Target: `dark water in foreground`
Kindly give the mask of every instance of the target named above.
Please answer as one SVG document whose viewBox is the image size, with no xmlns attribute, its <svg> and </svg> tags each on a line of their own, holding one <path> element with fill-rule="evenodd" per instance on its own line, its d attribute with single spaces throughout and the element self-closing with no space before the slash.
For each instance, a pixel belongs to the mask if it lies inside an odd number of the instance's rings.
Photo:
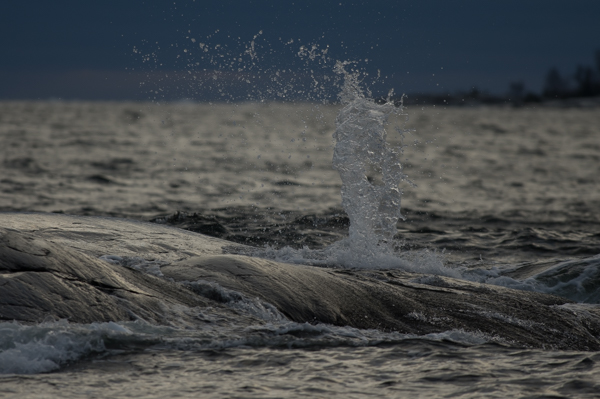
<svg viewBox="0 0 600 399">
<path fill-rule="evenodd" d="M 348 220 L 340 205 L 340 181 L 331 165 L 333 123 L 338 107 L 307 104 L 173 105 L 158 107 L 146 104 L 0 103 L 0 136 L 5 150 L 0 159 L 0 211 L 37 211 L 132 218 L 162 223 L 258 247 L 270 246 L 274 258 L 285 256 L 279 251 L 283 247 L 321 249 L 348 235 Z M 160 327 L 133 322 L 74 325 L 64 321 L 31 326 L 0 322 L 0 397 L 163 397 L 167 396 L 238 397 L 365 397 L 598 397 L 600 393 L 600 354 L 593 352 L 541 350 L 515 347 L 469 330 L 417 337 L 391 332 L 294 323 L 274 317 L 258 327 L 200 309 L 166 309 L 172 316 L 172 324 Z M 466 278 L 524 289 L 542 290 L 594 306 L 600 302 L 600 198 L 597 192 L 600 181 L 600 112 L 596 109 L 424 109 L 408 109 L 408 127 L 417 130 L 405 136 L 404 170 L 418 187 L 404 187 L 403 212 L 406 220 L 399 223 L 395 242 L 400 251 L 426 251 Z M 216 320 L 213 329 L 194 331 L 177 321 L 178 312 L 192 311 Z M 399 138 L 390 133 L 389 141 L 399 143 Z M 550 267 L 553 272 L 537 275 Z"/>
<path fill-rule="evenodd" d="M 408 340 L 398 344 L 369 347 L 309 348 L 304 349 L 236 348 L 221 350 L 192 351 L 188 350 L 171 351 L 155 348 L 136 353 L 120 354 L 93 359 L 49 375 L 2 377 L 4 393 L 10 390 L 20 397 L 62 396 L 67 397 L 192 397 L 341 397 L 495 397 L 597 397 L 600 386 L 597 379 L 599 354 L 521 350 L 485 345 L 471 347 L 427 340 Z"/>
</svg>

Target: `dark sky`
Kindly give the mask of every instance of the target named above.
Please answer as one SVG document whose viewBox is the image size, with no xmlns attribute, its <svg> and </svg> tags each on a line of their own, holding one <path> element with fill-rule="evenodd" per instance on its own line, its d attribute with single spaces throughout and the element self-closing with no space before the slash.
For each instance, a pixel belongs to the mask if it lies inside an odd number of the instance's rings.
<svg viewBox="0 0 600 399">
<path fill-rule="evenodd" d="M 249 69 L 252 62 L 267 75 L 279 69 L 307 74 L 308 66 L 295 55 L 301 45 L 318 44 L 320 49 L 328 47 L 329 64 L 317 66 L 322 73 L 336 60 L 363 60 L 359 66 L 374 76 L 379 70 L 385 78 L 374 90 L 395 88 L 396 92 L 436 92 L 466 90 L 473 86 L 499 94 L 506 92 L 510 82 L 523 81 L 529 90 L 539 91 L 549 67 L 556 67 L 564 76 L 571 76 L 578 64 L 594 66 L 594 52 L 600 48 L 600 1 L 511 0 L 493 1 L 472 0 L 348 1 L 204 1 L 76 0 L 37 1 L 5 0 L 0 6 L 0 99 L 149 99 L 148 86 L 169 88 L 171 97 L 199 97 L 202 90 L 183 88 L 178 72 L 194 72 L 215 69 L 231 72 L 243 64 Z M 230 61 L 237 59 L 259 31 L 263 32 L 255 41 L 257 59 L 246 56 L 233 67 Z M 211 46 L 209 53 L 200 53 L 199 42 Z M 143 60 L 145 54 L 151 54 L 150 60 Z M 213 63 L 208 62 L 207 56 L 213 56 Z"/>
</svg>

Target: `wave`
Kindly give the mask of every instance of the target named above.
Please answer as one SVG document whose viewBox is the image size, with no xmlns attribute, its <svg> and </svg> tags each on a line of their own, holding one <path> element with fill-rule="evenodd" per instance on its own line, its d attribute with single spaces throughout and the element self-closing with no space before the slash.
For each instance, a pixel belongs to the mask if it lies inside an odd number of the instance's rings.
<svg viewBox="0 0 600 399">
<path fill-rule="evenodd" d="M 263 324 L 240 327 L 221 326 L 204 329 L 192 329 L 181 327 L 153 325 L 140 320 L 115 322 L 80 324 L 62 320 L 29 325 L 16 322 L 0 322 L 0 374 L 34 374 L 51 372 L 85 359 L 127 352 L 135 352 L 146 349 L 198 351 L 237 348 L 303 348 L 362 347 L 395 344 L 411 340 L 423 340 L 470 346 L 493 342 L 502 342 L 498 338 L 475 332 L 456 330 L 420 335 L 343 327 L 324 324 L 298 323 L 284 319 Z M 195 309 L 171 309 L 174 318 L 182 311 L 191 312 Z"/>
<path fill-rule="evenodd" d="M 93 323 L 85 325 L 69 323 L 65 320 L 54 322 L 48 322 L 35 325 L 25 325 L 15 322 L 0 322 L 0 373 L 6 374 L 11 373 L 26 374 L 47 372 L 55 370 L 63 365 L 80 359 L 91 354 L 103 353 L 106 349 L 106 341 L 131 333 L 128 329 L 115 322 L 101 323 Z"/>
</svg>

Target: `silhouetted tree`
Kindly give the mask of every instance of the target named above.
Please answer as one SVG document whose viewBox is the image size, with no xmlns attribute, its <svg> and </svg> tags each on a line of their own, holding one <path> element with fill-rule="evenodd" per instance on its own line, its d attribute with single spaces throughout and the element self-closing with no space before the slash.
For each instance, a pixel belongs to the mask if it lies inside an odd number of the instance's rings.
<svg viewBox="0 0 600 399">
<path fill-rule="evenodd" d="M 562 98 L 568 95 L 568 88 L 567 81 L 561 76 L 559 72 L 556 68 L 551 68 L 546 76 L 543 92 L 544 97 L 558 98 Z"/>
<path fill-rule="evenodd" d="M 596 66 L 595 77 L 594 95 L 600 95 L 600 50 L 596 50 L 595 56 Z"/>
<path fill-rule="evenodd" d="M 520 81 L 510 83 L 509 87 L 508 98 L 512 103 L 514 105 L 519 106 L 525 103 L 541 102 L 540 96 L 530 91 L 526 91 L 525 84 L 521 81 Z"/>
<path fill-rule="evenodd" d="M 481 93 L 480 93 L 479 89 L 475 86 L 473 86 L 470 90 L 467 96 L 473 99 L 479 99 Z"/>
<path fill-rule="evenodd" d="M 576 72 L 574 77 L 578 84 L 578 95 L 585 97 L 594 95 L 594 90 L 593 71 L 591 67 L 586 67 L 579 65 Z"/>
</svg>

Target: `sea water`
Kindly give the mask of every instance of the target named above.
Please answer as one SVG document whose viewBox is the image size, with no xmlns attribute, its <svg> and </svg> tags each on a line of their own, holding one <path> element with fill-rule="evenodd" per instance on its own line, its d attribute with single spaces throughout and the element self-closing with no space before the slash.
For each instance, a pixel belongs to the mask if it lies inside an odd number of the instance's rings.
<svg viewBox="0 0 600 399">
<path fill-rule="evenodd" d="M 3 211 L 43 211 L 126 217 L 169 224 L 255 246 L 255 256 L 328 267 L 392 267 L 483 282 L 562 295 L 579 302 L 576 312 L 599 303 L 598 175 L 597 137 L 600 116 L 596 109 L 398 107 L 375 103 L 342 64 L 343 81 L 341 104 L 265 102 L 201 104 L 18 102 L 0 102 L 1 139 L 12 152 L 3 155 L 0 203 Z M 62 320 L 32 325 L 0 322 L 0 395 L 19 397 L 138 396 L 149 397 L 180 396 L 235 397 L 330 396 L 348 397 L 383 396 L 595 397 L 599 391 L 600 355 L 593 352 L 558 351 L 521 348 L 475 331 L 454 330 L 422 336 L 338 326 L 290 322 L 271 305 L 207 281 L 192 281 L 186 288 L 218 298 L 240 316 L 235 318 L 218 310 L 165 306 L 165 325 L 156 325 L 139 320 L 81 325 Z M 104 260 L 160 277 L 160 263 L 108 253 Z M 195 329 L 184 322 L 189 315 L 207 321 L 205 329 Z M 363 131 L 370 133 L 353 144 L 345 141 Z M 531 273 L 514 275 L 526 265 Z"/>
</svg>

